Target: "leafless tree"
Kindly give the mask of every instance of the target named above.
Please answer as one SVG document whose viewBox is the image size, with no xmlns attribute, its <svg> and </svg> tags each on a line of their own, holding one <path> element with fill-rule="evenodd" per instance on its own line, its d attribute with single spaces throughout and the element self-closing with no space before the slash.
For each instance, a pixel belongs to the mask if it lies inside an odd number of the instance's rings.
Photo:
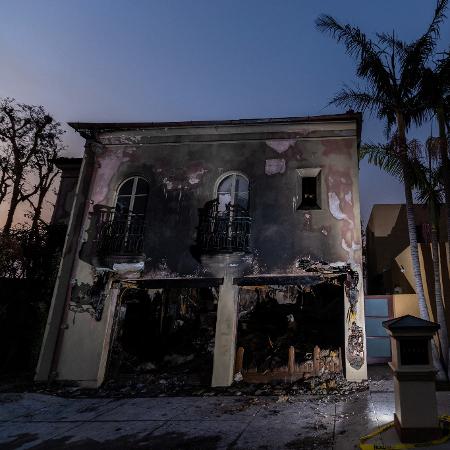
<svg viewBox="0 0 450 450">
<path fill-rule="evenodd" d="M 6 151 L 2 154 L 0 154 L 0 205 L 4 201 L 8 193 L 11 184 L 11 180 L 10 176 L 9 169 L 11 165 L 11 154 Z"/>
<path fill-rule="evenodd" d="M 22 202 L 31 202 L 34 208 L 34 214 L 32 226 L 36 227 L 40 219 L 44 200 L 56 177 L 53 162 L 62 149 L 61 137 L 63 133 L 60 123 L 56 122 L 45 110 L 42 106 L 34 106 L 17 103 L 14 99 L 6 98 L 0 101 L 0 155 L 2 175 L 0 177 L 0 202 L 9 194 L 9 207 L 6 222 L 3 230 L 3 234 L 9 234 L 17 207 Z M 36 184 L 30 184 L 29 177 L 34 173 L 37 178 Z"/>
<path fill-rule="evenodd" d="M 31 216 L 31 225 L 30 230 L 32 236 L 37 235 L 39 224 L 41 220 L 44 202 L 60 171 L 56 169 L 55 160 L 58 156 L 61 148 L 56 144 L 54 147 L 43 153 L 35 156 L 33 163 L 34 169 L 38 177 L 36 185 L 37 192 L 34 198 L 29 198 L 29 203 L 32 207 Z"/>
</svg>

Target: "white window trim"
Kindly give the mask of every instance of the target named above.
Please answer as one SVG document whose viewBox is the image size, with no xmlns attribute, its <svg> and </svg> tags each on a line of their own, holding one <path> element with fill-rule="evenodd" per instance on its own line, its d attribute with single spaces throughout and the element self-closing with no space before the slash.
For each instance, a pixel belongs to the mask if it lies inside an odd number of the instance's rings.
<svg viewBox="0 0 450 450">
<path fill-rule="evenodd" d="M 136 197 L 145 196 L 149 197 L 150 195 L 149 193 L 145 194 L 136 194 L 137 185 L 139 178 L 145 181 L 149 188 L 150 184 L 146 178 L 139 175 L 134 175 L 136 176 L 131 176 L 127 178 L 121 182 L 116 190 L 115 195 L 114 204 L 114 208 L 116 208 L 118 198 L 120 194 L 119 193 L 122 186 L 130 180 L 133 179 L 133 184 L 131 194 L 121 194 L 124 196 L 130 196 L 131 198 L 130 200 L 129 213 L 133 214 L 134 201 Z"/>
<path fill-rule="evenodd" d="M 231 205 L 234 205 L 236 192 L 235 191 L 236 181 L 236 177 L 239 176 L 243 177 L 247 182 L 248 187 L 250 186 L 249 180 L 247 176 L 243 173 L 239 171 L 230 171 L 223 173 L 216 181 L 214 187 L 214 198 L 217 199 L 219 194 L 218 190 L 220 185 L 222 181 L 231 176 L 233 176 L 233 179 L 231 193 Z M 247 192 L 249 195 L 249 188 L 248 188 Z"/>
</svg>

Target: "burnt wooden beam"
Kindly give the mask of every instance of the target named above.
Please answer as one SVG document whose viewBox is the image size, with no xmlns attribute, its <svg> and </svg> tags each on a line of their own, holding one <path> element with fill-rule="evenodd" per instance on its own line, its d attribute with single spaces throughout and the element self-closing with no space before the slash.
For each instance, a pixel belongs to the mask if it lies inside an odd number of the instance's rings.
<svg viewBox="0 0 450 450">
<path fill-rule="evenodd" d="M 259 276 L 237 277 L 233 279 L 233 284 L 240 286 L 249 286 L 272 285 L 313 285 L 325 282 L 331 278 L 335 278 L 339 276 L 339 274 L 333 277 L 311 273 L 313 274 L 291 275 L 263 275 Z"/>
<path fill-rule="evenodd" d="M 135 283 L 137 288 L 151 289 L 172 288 L 199 288 L 218 287 L 223 284 L 223 278 L 203 277 L 204 278 L 198 277 L 200 278 L 169 278 L 149 279 L 145 279 L 133 280 L 133 283 Z"/>
</svg>

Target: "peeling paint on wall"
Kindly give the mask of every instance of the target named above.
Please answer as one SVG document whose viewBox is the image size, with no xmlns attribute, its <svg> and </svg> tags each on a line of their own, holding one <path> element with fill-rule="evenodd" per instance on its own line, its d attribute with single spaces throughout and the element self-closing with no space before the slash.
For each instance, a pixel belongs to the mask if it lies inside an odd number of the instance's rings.
<svg viewBox="0 0 450 450">
<path fill-rule="evenodd" d="M 343 222 L 340 228 L 341 240 L 341 247 L 347 254 L 347 261 L 356 266 L 361 266 L 361 256 L 358 250 L 362 247 L 356 232 L 356 228 L 352 193 L 353 187 L 352 179 L 347 170 L 341 170 L 328 168 L 326 179 L 328 191 L 328 200 L 330 212 L 334 218 Z"/>
<path fill-rule="evenodd" d="M 353 146 L 352 140 L 347 139 L 337 140 L 333 140 L 325 139 L 321 141 L 324 148 L 322 152 L 322 156 L 327 157 L 332 155 L 336 155 L 340 157 L 344 156 L 350 158 L 352 153 L 352 144 Z"/>
<path fill-rule="evenodd" d="M 296 139 L 281 139 L 279 140 L 267 140 L 266 143 L 267 145 L 278 153 L 283 153 L 287 151 L 291 146 L 295 145 L 296 141 Z"/>
<path fill-rule="evenodd" d="M 200 182 L 202 175 L 206 173 L 208 171 L 202 168 L 195 172 L 188 174 L 188 180 L 189 184 L 194 185 Z"/>
<path fill-rule="evenodd" d="M 74 313 L 73 322 L 75 322 L 76 313 L 89 313 L 96 321 L 100 321 L 102 317 L 105 302 L 107 294 L 106 289 L 110 276 L 111 271 L 105 270 L 95 271 L 94 269 L 93 281 L 92 285 L 84 282 L 80 283 L 75 279 L 71 290 L 71 301 L 68 309 Z"/>
<path fill-rule="evenodd" d="M 352 192 L 350 191 L 346 193 L 344 197 L 347 202 L 351 205 L 353 205 L 352 202 Z"/>
<path fill-rule="evenodd" d="M 282 174 L 285 172 L 286 168 L 286 163 L 285 159 L 269 159 L 265 161 L 265 171 L 266 175 Z"/>
<path fill-rule="evenodd" d="M 166 162 L 159 162 L 165 167 L 157 167 L 156 172 L 160 177 L 160 182 L 167 197 L 167 192 L 178 191 L 180 196 L 182 195 L 181 191 L 193 190 L 201 181 L 203 176 L 208 172 L 207 168 L 203 167 L 201 161 L 193 161 L 185 167 L 180 167 L 176 168 L 170 167 L 166 168 Z"/>
<path fill-rule="evenodd" d="M 328 195 L 329 206 L 330 212 L 335 219 L 340 220 L 345 220 L 353 227 L 354 225 L 352 220 L 341 210 L 340 201 L 336 193 L 334 192 L 329 192 Z"/>
<path fill-rule="evenodd" d="M 127 163 L 130 159 L 134 149 L 130 148 L 125 150 L 121 149 L 117 149 L 111 150 L 106 147 L 101 155 L 97 156 L 97 160 L 100 164 L 100 168 L 97 170 L 92 197 L 93 204 L 100 204 L 105 203 L 105 200 L 110 190 L 110 185 L 111 179 L 117 172 L 120 166 Z"/>
<path fill-rule="evenodd" d="M 163 178 L 162 182 L 166 190 L 170 191 L 170 190 L 174 189 L 174 185 L 173 181 L 172 181 L 167 178 Z"/>
<path fill-rule="evenodd" d="M 357 244 L 356 244 L 353 240 L 350 246 L 348 246 L 346 240 L 342 239 L 341 245 L 344 250 L 348 253 L 348 261 L 353 264 L 355 264 L 356 258 L 357 255 L 359 250 L 361 249 L 361 245 Z"/>
</svg>

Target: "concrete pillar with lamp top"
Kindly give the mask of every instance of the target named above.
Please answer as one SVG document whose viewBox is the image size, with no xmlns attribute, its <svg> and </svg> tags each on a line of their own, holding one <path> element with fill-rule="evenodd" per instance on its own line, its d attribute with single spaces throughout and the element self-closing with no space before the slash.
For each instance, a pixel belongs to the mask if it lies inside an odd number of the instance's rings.
<svg viewBox="0 0 450 450">
<path fill-rule="evenodd" d="M 387 329 L 391 337 L 392 353 L 392 360 L 390 364 L 394 377 L 395 406 L 394 423 L 401 442 L 424 442 L 441 437 L 437 407 L 435 383 L 436 370 L 433 365 L 431 343 L 433 336 L 440 327 L 439 324 L 421 319 L 410 315 L 406 315 L 383 322 L 383 326 Z"/>
</svg>

